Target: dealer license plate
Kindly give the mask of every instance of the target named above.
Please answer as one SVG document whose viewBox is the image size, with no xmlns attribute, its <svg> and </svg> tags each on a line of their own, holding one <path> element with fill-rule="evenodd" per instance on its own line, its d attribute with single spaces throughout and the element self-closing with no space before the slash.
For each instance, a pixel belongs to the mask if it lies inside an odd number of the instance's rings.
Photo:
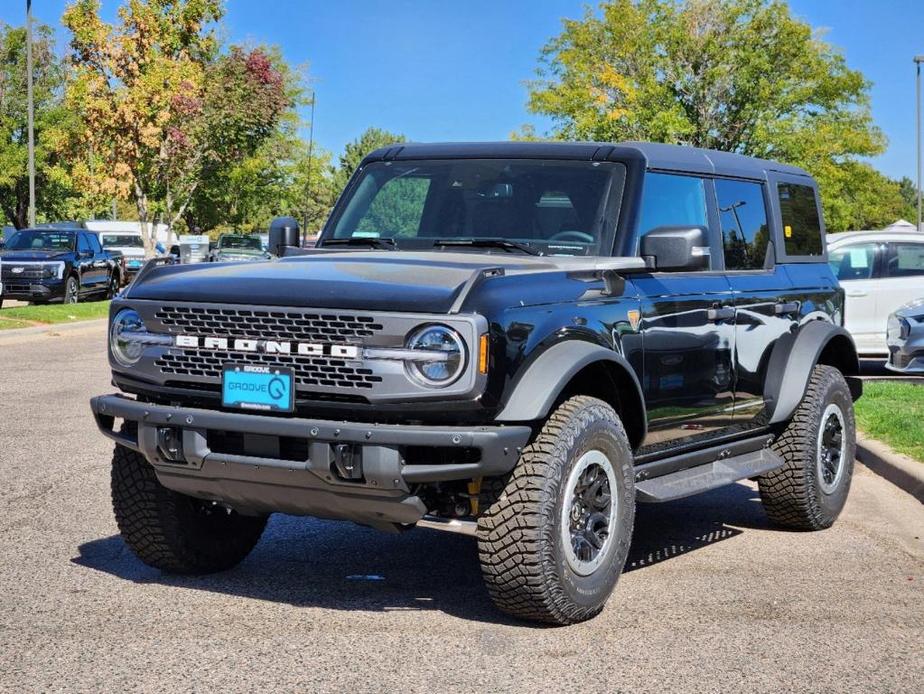
<svg viewBox="0 0 924 694">
<path fill-rule="evenodd" d="M 223 367 L 222 390 L 223 406 L 258 410 L 291 412 L 294 408 L 294 381 L 292 369 L 266 366 L 228 364 Z"/>
</svg>

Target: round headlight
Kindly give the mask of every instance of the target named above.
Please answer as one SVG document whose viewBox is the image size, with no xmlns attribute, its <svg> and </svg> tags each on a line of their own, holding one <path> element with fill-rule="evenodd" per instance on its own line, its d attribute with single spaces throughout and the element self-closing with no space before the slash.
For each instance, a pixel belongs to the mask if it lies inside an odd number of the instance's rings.
<svg viewBox="0 0 924 694">
<path fill-rule="evenodd" d="M 144 345 L 141 341 L 128 339 L 131 333 L 140 333 L 145 332 L 145 327 L 139 314 L 134 309 L 123 309 L 115 317 L 110 328 L 110 346 L 111 352 L 116 361 L 124 366 L 130 366 L 138 362 L 143 353 Z"/>
<path fill-rule="evenodd" d="M 443 387 L 449 385 L 459 378 L 464 369 L 466 359 L 464 342 L 457 332 L 446 326 L 440 325 L 431 325 L 422 328 L 411 334 L 406 344 L 407 349 L 420 351 L 419 359 L 412 358 L 406 361 L 406 370 L 412 378 L 423 385 L 430 387 Z"/>
</svg>

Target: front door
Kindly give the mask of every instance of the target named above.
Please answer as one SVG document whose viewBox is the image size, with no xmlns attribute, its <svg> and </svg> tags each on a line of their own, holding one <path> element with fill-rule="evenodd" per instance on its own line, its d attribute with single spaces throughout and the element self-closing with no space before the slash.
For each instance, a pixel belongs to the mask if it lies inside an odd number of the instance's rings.
<svg viewBox="0 0 924 694">
<path fill-rule="evenodd" d="M 648 417 L 648 434 L 640 454 L 657 453 L 660 448 L 713 437 L 732 425 L 734 322 L 731 288 L 721 269 L 714 269 L 710 267 L 694 272 L 657 272 L 632 277 L 642 299 L 640 330 L 643 336 L 645 354 L 642 381 Z M 719 256 L 721 246 L 717 242 L 714 211 L 707 198 L 707 182 L 700 177 L 649 172 L 645 177 L 639 225 L 639 240 L 647 232 L 662 226 L 698 226 L 711 229 L 711 260 Z"/>
</svg>

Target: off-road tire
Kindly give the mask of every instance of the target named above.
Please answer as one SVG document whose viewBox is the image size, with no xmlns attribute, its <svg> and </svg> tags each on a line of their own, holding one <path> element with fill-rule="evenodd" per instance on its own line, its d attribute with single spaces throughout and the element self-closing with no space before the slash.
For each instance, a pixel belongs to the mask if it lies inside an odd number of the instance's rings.
<svg viewBox="0 0 924 694">
<path fill-rule="evenodd" d="M 852 476 L 855 452 L 855 425 L 852 396 L 842 373 L 831 366 L 818 365 L 813 368 L 805 395 L 787 425 L 771 448 L 786 461 L 784 466 L 758 478 L 759 489 L 764 508 L 770 520 L 777 525 L 794 530 L 820 530 L 830 527 L 837 518 L 846 501 Z M 831 404 L 838 406 L 843 416 L 846 443 L 841 461 L 842 468 L 833 488 L 826 491 L 819 477 L 819 430 L 824 424 L 823 415 Z"/>
<path fill-rule="evenodd" d="M 206 574 L 231 568 L 243 560 L 259 540 L 267 521 L 267 516 L 247 516 L 167 489 L 157 480 L 154 469 L 140 453 L 116 444 L 113 455 L 111 477 L 112 500 L 116 521 L 124 541 L 142 562 L 167 573 L 186 574 Z"/>
<path fill-rule="evenodd" d="M 618 580 L 628 555 L 635 513 L 634 475 L 631 449 L 623 426 L 613 409 L 603 401 L 585 395 L 568 399 L 556 409 L 530 444 L 524 449 L 501 494 L 478 520 L 479 557 L 486 586 L 493 601 L 501 610 L 516 617 L 562 625 L 580 622 L 599 614 Z M 616 489 L 610 491 L 617 502 L 615 525 L 601 551 L 603 556 L 598 568 L 588 575 L 578 575 L 568 563 L 562 532 L 566 483 L 570 473 L 587 451 L 601 451 L 607 457 L 615 474 Z"/>
</svg>

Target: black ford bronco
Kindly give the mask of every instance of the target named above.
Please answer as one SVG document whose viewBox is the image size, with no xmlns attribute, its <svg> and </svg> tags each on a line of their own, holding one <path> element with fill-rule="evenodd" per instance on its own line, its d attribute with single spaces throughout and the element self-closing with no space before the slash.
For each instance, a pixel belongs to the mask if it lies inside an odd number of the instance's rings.
<svg viewBox="0 0 924 694">
<path fill-rule="evenodd" d="M 116 442 L 111 476 L 115 516 L 125 541 L 144 562 L 168 572 L 201 573 L 227 569 L 248 555 L 273 511 L 347 520 L 395 532 L 419 526 L 475 535 L 488 592 L 501 609 L 520 617 L 567 625 L 599 613 L 627 561 L 636 502 L 664 502 L 748 478 L 757 480 L 768 518 L 783 527 L 813 531 L 831 526 L 845 503 L 852 476 L 855 432 L 853 402 L 860 394 L 856 348 L 843 327 L 843 294 L 825 259 L 824 229 L 815 182 L 800 169 L 738 155 L 658 144 L 399 144 L 368 155 L 337 203 L 315 249 L 290 248 L 274 261 L 191 266 L 151 263 L 112 305 L 109 356 L 118 393 L 92 399 L 99 428 Z M 291 234 L 278 227 L 271 245 Z"/>
</svg>

